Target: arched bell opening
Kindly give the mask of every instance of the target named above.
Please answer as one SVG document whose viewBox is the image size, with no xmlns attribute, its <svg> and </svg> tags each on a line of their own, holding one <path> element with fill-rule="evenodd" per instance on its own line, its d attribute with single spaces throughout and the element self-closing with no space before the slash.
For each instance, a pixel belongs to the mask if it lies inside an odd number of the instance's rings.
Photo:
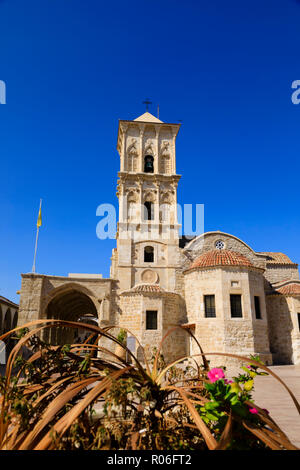
<svg viewBox="0 0 300 470">
<path fill-rule="evenodd" d="M 146 155 L 144 159 L 144 172 L 147 173 L 153 173 L 154 171 L 154 157 L 151 155 Z"/>
</svg>

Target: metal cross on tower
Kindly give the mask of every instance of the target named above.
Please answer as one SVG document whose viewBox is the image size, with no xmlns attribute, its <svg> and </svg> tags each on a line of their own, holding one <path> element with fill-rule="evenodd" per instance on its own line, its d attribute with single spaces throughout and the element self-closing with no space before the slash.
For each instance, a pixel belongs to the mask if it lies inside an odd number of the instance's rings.
<svg viewBox="0 0 300 470">
<path fill-rule="evenodd" d="M 146 112 L 148 112 L 148 108 L 151 103 L 152 105 L 152 103 L 149 99 L 148 97 L 144 102 L 143 100 L 143 104 L 147 105 L 146 106 Z"/>
</svg>

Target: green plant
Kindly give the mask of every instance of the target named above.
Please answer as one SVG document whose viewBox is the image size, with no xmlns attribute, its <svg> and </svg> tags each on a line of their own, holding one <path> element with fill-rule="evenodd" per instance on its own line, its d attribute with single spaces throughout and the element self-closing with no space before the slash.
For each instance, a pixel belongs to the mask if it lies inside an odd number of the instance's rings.
<svg viewBox="0 0 300 470">
<path fill-rule="evenodd" d="M 222 353 L 209 353 L 239 358 L 249 364 L 231 383 L 225 378 L 224 369 L 209 370 L 208 362 L 199 344 L 198 359 L 202 357 L 203 365 L 188 366 L 184 369 L 178 365 L 186 358 L 182 357 L 166 365 L 161 353 L 163 343 L 175 328 L 167 333 L 150 361 L 140 362 L 123 342 L 122 346 L 130 362 L 115 353 L 113 345 L 121 342 L 110 333 L 116 326 L 104 328 L 59 320 L 40 320 L 26 325 L 31 331 L 23 330 L 7 361 L 6 376 L 0 379 L 0 449 L 28 450 L 63 449 L 151 449 L 156 450 L 203 449 L 236 449 L 247 448 L 295 449 L 287 437 L 267 413 L 253 403 L 251 393 L 255 376 L 266 372 L 271 374 L 284 385 L 300 412 L 300 407 L 293 394 L 283 382 L 257 358 L 250 358 Z M 58 346 L 51 346 L 40 339 L 43 329 L 59 327 L 86 328 L 96 340 L 92 343 Z M 21 354 L 25 346 L 32 351 L 31 357 L 26 361 Z M 16 329 L 1 336 L 0 340 L 6 340 L 11 335 L 20 332 L 21 328 Z M 103 338 L 112 344 L 110 348 L 100 345 Z M 251 413 L 252 407 L 257 412 Z"/>
<path fill-rule="evenodd" d="M 126 330 L 125 330 L 122 328 L 119 333 L 117 337 L 117 340 L 121 343 L 125 345 L 126 344 L 127 334 Z"/>
</svg>

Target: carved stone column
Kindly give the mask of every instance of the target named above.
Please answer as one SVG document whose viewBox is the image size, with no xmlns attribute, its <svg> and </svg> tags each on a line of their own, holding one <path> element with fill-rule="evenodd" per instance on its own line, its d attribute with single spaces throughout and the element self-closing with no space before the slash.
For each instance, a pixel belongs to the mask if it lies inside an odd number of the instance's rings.
<svg viewBox="0 0 300 470">
<path fill-rule="evenodd" d="M 160 130 L 159 126 L 155 126 L 156 140 L 155 144 L 156 149 L 155 147 L 156 158 L 154 160 L 154 173 L 159 173 L 159 130 Z"/>
<path fill-rule="evenodd" d="M 143 172 L 144 170 L 144 160 L 143 156 L 144 150 L 144 144 L 143 146 L 144 140 L 144 125 L 140 130 L 140 155 L 138 169 L 139 172 Z"/>
<path fill-rule="evenodd" d="M 125 167 L 126 149 L 126 133 L 128 126 L 124 125 L 122 125 L 123 138 L 122 143 L 121 161 L 121 168 L 120 168 L 122 172 L 125 171 Z"/>
</svg>

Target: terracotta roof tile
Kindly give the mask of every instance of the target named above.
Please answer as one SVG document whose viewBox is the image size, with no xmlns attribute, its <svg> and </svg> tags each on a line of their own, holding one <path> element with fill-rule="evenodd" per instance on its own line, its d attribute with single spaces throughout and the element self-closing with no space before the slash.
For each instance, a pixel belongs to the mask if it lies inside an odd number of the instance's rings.
<svg viewBox="0 0 300 470">
<path fill-rule="evenodd" d="M 164 292 L 164 291 L 159 285 L 153 284 L 138 284 L 131 289 L 132 292 Z"/>
<path fill-rule="evenodd" d="M 123 291 L 121 295 L 123 295 L 135 293 L 166 293 L 166 292 L 163 288 L 156 284 L 153 284 L 146 283 L 142 284 L 138 284 L 127 290 Z"/>
<path fill-rule="evenodd" d="M 237 252 L 229 250 L 220 250 L 216 249 L 207 252 L 201 255 L 194 260 L 190 266 L 189 269 L 209 267 L 220 266 L 231 266 L 254 267 L 250 260 L 243 255 Z"/>
<path fill-rule="evenodd" d="M 286 254 L 278 252 L 260 252 L 263 254 L 267 256 L 267 261 L 266 259 L 267 264 L 294 264 Z"/>
<path fill-rule="evenodd" d="M 288 284 L 278 288 L 276 288 L 276 291 L 284 295 L 292 295 L 290 296 L 296 295 L 300 295 L 300 283 L 290 283 Z"/>
</svg>

